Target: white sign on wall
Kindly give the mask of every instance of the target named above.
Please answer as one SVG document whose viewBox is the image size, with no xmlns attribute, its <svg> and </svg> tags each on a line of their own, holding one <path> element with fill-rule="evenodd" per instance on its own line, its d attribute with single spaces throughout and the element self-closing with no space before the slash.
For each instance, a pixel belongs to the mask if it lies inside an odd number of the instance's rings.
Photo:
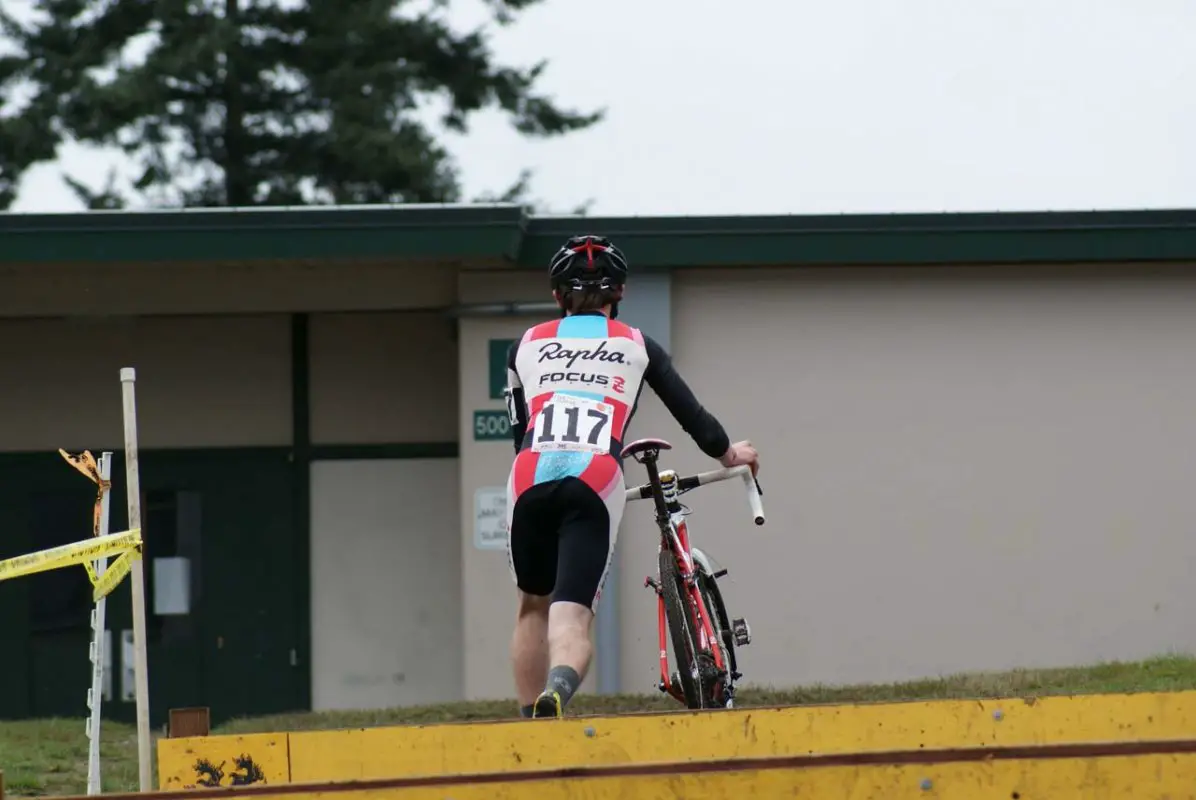
<svg viewBox="0 0 1196 800">
<path fill-rule="evenodd" d="M 135 702 L 135 665 L 133 629 L 122 629 L 121 634 L 122 651 L 121 656 L 121 701 L 126 702 Z"/>
<path fill-rule="evenodd" d="M 474 539 L 475 547 L 482 550 L 505 550 L 507 545 L 507 530 L 506 487 L 483 487 L 475 490 L 474 505 Z"/>
</svg>

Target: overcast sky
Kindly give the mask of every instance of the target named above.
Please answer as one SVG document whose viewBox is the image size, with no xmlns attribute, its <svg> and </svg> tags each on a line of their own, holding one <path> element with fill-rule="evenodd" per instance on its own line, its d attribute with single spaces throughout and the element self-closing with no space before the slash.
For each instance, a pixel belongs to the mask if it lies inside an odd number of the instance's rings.
<svg viewBox="0 0 1196 800">
<path fill-rule="evenodd" d="M 608 119 L 591 131 L 548 142 L 521 139 L 498 114 L 477 118 L 469 135 L 451 139 L 470 196 L 506 187 L 524 165 L 534 169 L 534 196 L 562 211 L 591 198 L 593 214 L 702 214 L 1196 207 L 1196 44 L 1196 2 L 1189 0 L 739 0 L 603 0 L 599 3 L 545 0 L 495 40 L 502 60 L 520 63 L 551 60 L 542 88 L 571 105 L 608 108 Z M 58 177 L 61 168 L 98 186 L 116 157 L 69 145 L 56 163 L 29 171 L 14 211 L 64 211 L 80 207 Z M 483 19 L 479 0 L 453 0 L 463 27 Z M 0 0 L 10 7 L 28 0 Z"/>
</svg>

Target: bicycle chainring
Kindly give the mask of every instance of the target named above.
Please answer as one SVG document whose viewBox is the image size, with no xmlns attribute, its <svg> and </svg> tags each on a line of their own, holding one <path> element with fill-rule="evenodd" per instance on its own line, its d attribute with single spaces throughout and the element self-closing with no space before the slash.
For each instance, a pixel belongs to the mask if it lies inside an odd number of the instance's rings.
<svg viewBox="0 0 1196 800">
<path fill-rule="evenodd" d="M 726 687 L 726 671 L 718 668 L 712 655 L 706 651 L 698 654 L 698 668 L 704 702 L 714 706 L 722 705 Z"/>
</svg>

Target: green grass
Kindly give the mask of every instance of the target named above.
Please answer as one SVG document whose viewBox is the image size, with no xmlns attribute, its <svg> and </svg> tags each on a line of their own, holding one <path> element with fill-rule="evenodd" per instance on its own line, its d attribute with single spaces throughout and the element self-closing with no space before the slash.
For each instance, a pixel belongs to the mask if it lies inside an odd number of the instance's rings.
<svg viewBox="0 0 1196 800">
<path fill-rule="evenodd" d="M 83 718 L 0 722 L 0 769 L 4 772 L 5 797 L 47 795 L 84 794 L 86 790 L 87 746 Z M 105 722 L 101 725 L 101 764 L 103 768 L 103 787 L 106 792 L 136 791 L 138 787 L 136 738 L 134 726 Z"/>
<path fill-rule="evenodd" d="M 1172 691 L 1196 689 L 1196 656 L 1169 655 L 1134 663 L 1113 662 L 1090 667 L 965 674 L 897 684 L 842 687 L 817 686 L 787 690 L 747 687 L 739 693 L 740 706 L 751 706 L 998 697 L 1039 697 L 1057 695 Z M 86 786 L 86 742 L 82 719 L 0 722 L 0 761 L 7 796 L 40 796 L 84 793 Z M 295 713 L 230 721 L 213 732 L 219 734 L 306 730 L 510 719 L 514 703 L 486 701 L 356 712 Z M 136 745 L 133 727 L 105 721 L 101 747 L 105 792 L 137 790 Z M 576 697 L 569 710 L 575 714 L 616 713 L 680 710 L 678 705 L 659 696 L 587 696 Z"/>
</svg>

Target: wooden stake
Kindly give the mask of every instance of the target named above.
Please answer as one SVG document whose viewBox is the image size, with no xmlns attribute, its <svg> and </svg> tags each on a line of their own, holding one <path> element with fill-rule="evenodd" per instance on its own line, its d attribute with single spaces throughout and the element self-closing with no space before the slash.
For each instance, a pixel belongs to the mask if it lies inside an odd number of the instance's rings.
<svg viewBox="0 0 1196 800">
<path fill-rule="evenodd" d="M 145 531 L 142 530 L 142 552 L 134 558 L 131 575 L 135 693 L 138 751 L 139 783 L 141 793 L 152 791 L 151 734 L 149 722 L 149 700 L 144 563 Z M 130 530 L 142 529 L 135 390 L 135 368 L 121 368 L 120 375 L 122 386 L 128 512 L 128 526 Z"/>
</svg>

